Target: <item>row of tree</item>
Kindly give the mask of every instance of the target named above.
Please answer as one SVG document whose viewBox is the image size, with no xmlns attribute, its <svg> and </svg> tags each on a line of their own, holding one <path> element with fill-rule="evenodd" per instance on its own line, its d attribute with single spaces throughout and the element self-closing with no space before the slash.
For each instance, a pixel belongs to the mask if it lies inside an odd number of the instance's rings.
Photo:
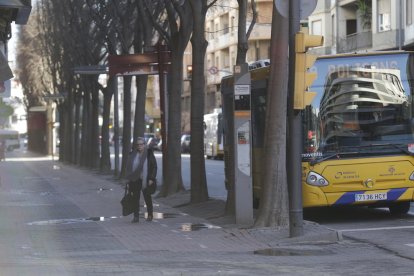
<svg viewBox="0 0 414 276">
<path fill-rule="evenodd" d="M 58 103 L 60 127 L 60 160 L 78 165 L 103 171 L 109 171 L 111 167 L 109 145 L 110 106 L 114 93 L 114 79 L 110 77 L 105 87 L 98 82 L 98 75 L 80 75 L 74 73 L 74 68 L 81 66 L 105 65 L 109 55 L 144 53 L 146 49 L 157 44 L 166 44 L 171 52 L 171 69 L 168 75 L 168 119 L 167 146 L 163 158 L 166 158 L 161 195 L 167 196 L 182 190 L 180 137 L 181 133 L 181 96 L 183 88 L 183 56 L 190 40 L 193 51 L 192 62 L 193 69 L 191 91 L 191 202 L 200 202 L 208 200 L 208 195 L 203 146 L 203 119 L 205 87 L 204 62 L 208 43 L 205 37 L 205 20 L 208 9 L 225 9 L 229 1 L 215 0 L 67 0 L 37 0 L 28 24 L 21 27 L 18 38 L 17 59 L 18 75 L 23 87 L 27 107 L 42 105 L 45 94 L 65 93 L 65 100 Z M 145 102 L 148 76 L 141 75 L 136 77 L 137 94 L 134 119 L 131 118 L 131 94 L 132 76 L 123 76 L 124 97 L 123 106 L 122 162 L 120 177 L 124 175 L 128 153 L 131 143 L 131 137 L 143 136 L 145 128 Z M 245 63 L 248 47 L 248 38 L 257 17 L 254 0 L 237 0 L 239 9 L 238 30 L 239 45 L 236 64 Z M 97 119 L 101 114 L 103 120 L 101 130 Z M 250 20 L 250 28 L 246 30 L 246 21 Z M 230 213 L 234 203 L 228 202 Z M 233 192 L 234 188 L 230 186 L 229 193 Z"/>
</svg>

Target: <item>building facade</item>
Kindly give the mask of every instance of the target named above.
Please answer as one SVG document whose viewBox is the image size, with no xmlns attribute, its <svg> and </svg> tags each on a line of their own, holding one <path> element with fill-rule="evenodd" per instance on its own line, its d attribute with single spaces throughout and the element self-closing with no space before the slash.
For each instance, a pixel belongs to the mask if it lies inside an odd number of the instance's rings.
<svg viewBox="0 0 414 276">
<path fill-rule="evenodd" d="M 314 53 L 320 55 L 389 50 L 414 50 L 414 0 L 318 0 L 315 9 L 309 17 L 302 21 L 302 24 L 308 26 L 310 34 L 324 35 L 324 46 L 312 49 Z M 216 6 L 210 9 L 206 19 L 206 37 L 208 41 L 208 45 L 205 64 L 206 82 L 205 108 L 204 113 L 209 113 L 214 109 L 221 106 L 220 82 L 223 77 L 233 74 L 233 68 L 235 64 L 237 52 L 238 4 L 236 0 L 229 1 L 219 1 Z M 249 48 L 246 59 L 249 64 L 258 60 L 269 59 L 270 55 L 270 43 L 273 0 L 256 0 L 258 17 L 252 33 L 249 39 Z M 183 95 L 183 129 L 189 132 L 190 92 L 189 82 L 185 81 Z M 191 48 L 186 53 L 184 60 L 184 68 L 191 64 Z M 248 28 L 252 17 L 249 12 L 247 23 Z"/>
<path fill-rule="evenodd" d="M 372 51 L 391 50 L 412 50 L 414 45 L 413 0 L 319 0 L 314 12 L 308 17 L 308 25 L 311 34 L 323 35 L 325 39 L 324 46 L 316 50 L 319 54 L 329 54 Z"/>
<path fill-rule="evenodd" d="M 238 29 L 238 4 L 237 0 L 229 0 L 227 1 L 218 1 L 209 11 L 206 18 L 206 25 L 205 29 L 208 45 L 205 62 L 206 86 L 205 108 L 204 113 L 210 113 L 216 108 L 221 106 L 220 82 L 223 77 L 233 74 L 233 68 L 235 64 L 237 55 Z M 249 39 L 249 49 L 247 53 L 247 62 L 250 63 L 259 60 L 269 58 L 270 48 L 271 23 L 273 4 L 273 0 L 256 0 L 256 8 L 258 15 L 257 20 Z M 183 132 L 189 131 L 190 93 L 190 87 L 187 74 L 188 73 L 184 71 L 184 89 L 182 98 L 183 116 L 182 126 Z M 187 66 L 191 65 L 191 44 L 184 57 L 184 68 L 187 71 Z M 247 28 L 250 26 L 252 18 L 251 6 L 248 6 Z"/>
</svg>

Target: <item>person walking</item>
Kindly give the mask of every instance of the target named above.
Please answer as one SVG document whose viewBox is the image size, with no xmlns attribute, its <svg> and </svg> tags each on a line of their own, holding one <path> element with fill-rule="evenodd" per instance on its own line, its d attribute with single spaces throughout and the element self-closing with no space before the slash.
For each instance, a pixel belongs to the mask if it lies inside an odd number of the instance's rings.
<svg viewBox="0 0 414 276">
<path fill-rule="evenodd" d="M 146 146 L 144 138 L 138 137 L 133 143 L 131 152 L 129 153 L 126 170 L 126 177 L 128 181 L 129 189 L 135 196 L 137 200 L 134 216 L 132 223 L 139 223 L 140 197 L 141 191 L 142 191 L 147 209 L 147 221 L 152 221 L 153 217 L 153 207 L 151 193 L 149 188 L 155 188 L 150 185 L 155 185 L 157 170 L 157 163 L 152 149 Z"/>
</svg>

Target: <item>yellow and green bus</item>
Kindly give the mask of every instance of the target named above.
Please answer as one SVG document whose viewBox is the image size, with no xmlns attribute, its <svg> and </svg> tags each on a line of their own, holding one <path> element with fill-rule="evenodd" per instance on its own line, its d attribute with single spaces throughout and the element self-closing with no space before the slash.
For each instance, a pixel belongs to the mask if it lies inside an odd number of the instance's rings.
<svg viewBox="0 0 414 276">
<path fill-rule="evenodd" d="M 414 192 L 414 52 L 379 52 L 360 54 L 349 54 L 319 57 L 312 69 L 318 76 L 310 90 L 318 93 L 311 104 L 302 111 L 303 134 L 302 161 L 303 207 L 337 206 L 342 205 L 363 205 L 377 207 L 388 207 L 391 213 L 408 213 Z M 251 71 L 252 77 L 251 102 L 252 110 L 252 171 L 255 203 L 259 198 L 262 179 L 264 136 L 267 85 L 269 74 L 268 67 Z M 232 120 L 233 78 L 229 77 L 221 82 L 225 136 L 225 146 L 226 154 L 232 155 L 233 124 Z M 231 162 L 225 165 L 226 181 L 234 181 Z"/>
</svg>

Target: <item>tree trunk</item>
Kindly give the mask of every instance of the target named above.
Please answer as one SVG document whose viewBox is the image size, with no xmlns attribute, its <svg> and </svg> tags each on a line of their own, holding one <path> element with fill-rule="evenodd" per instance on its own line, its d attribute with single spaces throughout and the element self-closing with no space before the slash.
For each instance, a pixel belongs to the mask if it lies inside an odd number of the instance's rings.
<svg viewBox="0 0 414 276">
<path fill-rule="evenodd" d="M 167 145 L 166 155 L 166 162 L 167 168 L 163 177 L 163 182 L 160 195 L 165 196 L 173 194 L 184 189 L 182 180 L 181 161 L 181 148 L 180 144 L 181 130 L 181 98 L 183 87 L 183 62 L 184 52 L 188 44 L 192 30 L 192 20 L 191 7 L 188 1 L 185 1 L 180 4 L 171 0 L 165 0 L 165 6 L 168 16 L 169 29 L 171 35 L 167 38 L 169 47 L 171 50 L 171 68 L 169 76 L 168 89 L 168 96 L 167 141 L 163 141 L 163 146 Z"/>
<path fill-rule="evenodd" d="M 109 129 L 110 117 L 111 104 L 113 92 L 111 88 L 112 86 L 113 78 L 109 78 L 107 86 L 102 90 L 104 99 L 103 102 L 103 116 L 102 114 L 103 119 L 101 132 L 102 138 L 101 151 L 101 155 L 100 170 L 104 172 L 110 172 L 111 168 L 110 152 L 108 143 L 112 137 L 110 137 Z"/>
<path fill-rule="evenodd" d="M 81 128 L 81 156 L 80 165 L 84 167 L 88 167 L 89 166 L 90 154 L 90 150 L 88 142 L 89 140 L 89 120 L 88 120 L 90 113 L 90 93 L 88 89 L 83 89 L 82 113 L 82 117 L 81 119 L 82 123 Z"/>
<path fill-rule="evenodd" d="M 245 63 L 248 49 L 248 37 L 246 36 L 246 32 L 247 10 L 247 0 L 237 0 L 239 6 L 238 19 L 238 44 L 237 51 L 236 64 L 239 65 Z"/>
<path fill-rule="evenodd" d="M 178 192 L 184 189 L 182 179 L 181 154 L 181 147 L 180 143 L 181 133 L 181 97 L 183 86 L 182 79 L 183 81 L 183 60 L 184 50 L 180 51 L 175 51 L 173 50 L 171 54 L 171 64 L 170 81 L 168 84 L 168 114 L 167 150 L 167 165 L 166 176 L 164 176 L 163 186 L 167 185 L 166 190 L 162 190 L 167 194 L 164 195 L 170 195 Z"/>
<path fill-rule="evenodd" d="M 122 161 L 121 172 L 120 174 L 121 178 L 125 176 L 125 172 L 126 168 L 128 155 L 131 149 L 131 130 L 132 126 L 131 121 L 131 92 L 132 76 L 123 76 L 124 83 L 124 87 L 123 92 L 124 92 L 123 113 L 123 122 L 122 147 L 123 145 L 122 152 Z"/>
<path fill-rule="evenodd" d="M 60 120 L 61 124 L 59 130 L 59 138 L 62 143 L 59 147 L 64 147 L 59 149 L 59 154 L 63 153 L 64 156 L 61 156 L 63 160 L 71 163 L 75 163 L 75 157 L 72 153 L 75 151 L 74 144 L 74 127 L 73 129 L 74 120 L 73 116 L 74 112 L 75 99 L 75 95 L 74 91 L 71 91 L 68 96 L 67 100 L 63 104 L 63 108 L 60 110 L 64 110 L 64 112 L 59 114 L 61 115 Z"/>
<path fill-rule="evenodd" d="M 97 84 L 98 79 L 99 78 L 95 77 L 90 79 L 92 92 L 91 104 L 92 102 L 91 131 L 91 139 L 90 143 L 91 147 L 91 167 L 95 169 L 99 169 L 100 157 L 100 152 L 99 145 L 100 147 L 99 138 L 99 111 L 100 107 L 99 102 L 99 92 Z M 103 146 L 103 139 L 100 140 Z M 108 140 L 106 144 L 108 147 Z"/>
<path fill-rule="evenodd" d="M 205 38 L 205 18 L 207 10 L 207 1 L 193 0 L 190 3 L 193 14 L 193 32 L 191 40 L 192 48 L 192 65 L 193 71 L 191 83 L 191 145 L 190 149 L 191 157 L 191 202 L 196 203 L 208 200 L 208 190 L 206 176 L 203 141 L 204 137 L 204 131 L 203 122 L 205 98 L 205 84 L 204 63 L 206 51 L 208 43 Z"/>
<path fill-rule="evenodd" d="M 136 76 L 136 83 L 137 91 L 135 107 L 134 125 L 133 136 L 134 142 L 137 137 L 143 137 L 145 132 L 146 127 L 145 126 L 145 111 L 146 93 L 148 78 L 148 76 L 144 75 L 139 75 L 141 76 Z"/>
<path fill-rule="evenodd" d="M 74 146 L 73 144 L 74 150 L 73 152 L 74 156 L 74 163 L 78 165 L 80 165 L 81 155 L 81 146 L 80 142 L 81 128 L 80 130 L 81 122 L 81 109 L 82 97 L 78 91 L 75 95 L 75 100 L 76 104 L 75 111 L 75 121 L 74 142 Z"/>
<path fill-rule="evenodd" d="M 266 149 L 264 160 L 264 181 L 261 194 L 259 212 L 258 216 L 255 222 L 255 227 L 263 227 L 286 226 L 289 224 L 289 216 L 288 197 L 286 167 L 286 130 L 288 70 L 288 45 L 289 43 L 288 20 L 279 14 L 274 6 L 273 11 L 271 49 L 271 63 L 270 76 L 267 94 L 266 119 L 264 148 Z"/>
</svg>

